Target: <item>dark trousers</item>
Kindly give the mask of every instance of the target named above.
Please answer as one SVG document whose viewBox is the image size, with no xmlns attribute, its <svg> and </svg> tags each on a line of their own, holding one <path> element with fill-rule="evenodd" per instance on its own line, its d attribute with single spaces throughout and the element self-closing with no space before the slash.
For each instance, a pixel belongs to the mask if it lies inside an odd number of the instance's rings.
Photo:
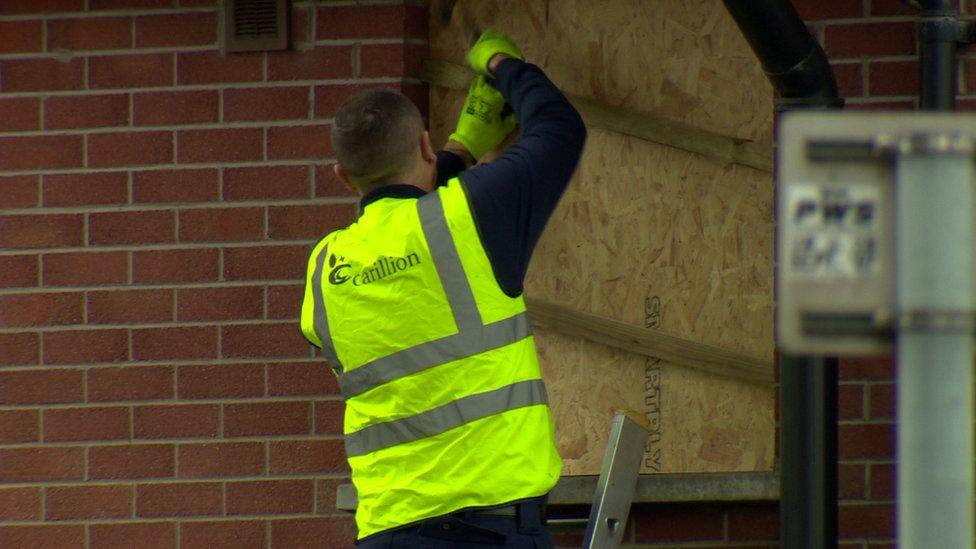
<svg viewBox="0 0 976 549">
<path fill-rule="evenodd" d="M 489 548 L 548 549 L 554 546 L 544 518 L 545 498 L 536 498 L 516 505 L 515 516 L 499 516 L 482 511 L 462 511 L 439 517 L 428 519 L 416 524 L 379 533 L 357 542 L 357 548 L 364 549 L 473 549 Z"/>
</svg>

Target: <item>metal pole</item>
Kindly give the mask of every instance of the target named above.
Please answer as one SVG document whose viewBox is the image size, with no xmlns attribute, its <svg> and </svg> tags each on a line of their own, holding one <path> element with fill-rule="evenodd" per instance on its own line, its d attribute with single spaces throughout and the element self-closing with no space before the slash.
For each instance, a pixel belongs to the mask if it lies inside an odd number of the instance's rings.
<svg viewBox="0 0 976 549">
<path fill-rule="evenodd" d="M 896 301 L 899 313 L 899 329 L 897 338 L 898 372 L 898 520 L 900 548 L 907 549 L 955 549 L 973 546 L 974 533 L 973 430 L 973 346 L 974 276 L 974 212 L 975 208 L 971 144 L 953 143 L 951 136 L 929 136 L 904 142 L 897 163 L 896 186 Z"/>
<path fill-rule="evenodd" d="M 782 546 L 787 549 L 812 549 L 837 547 L 837 389 L 838 362 L 836 358 L 824 358 L 784 355 L 780 359 L 781 383 L 780 426 L 781 479 L 780 522 Z"/>
</svg>

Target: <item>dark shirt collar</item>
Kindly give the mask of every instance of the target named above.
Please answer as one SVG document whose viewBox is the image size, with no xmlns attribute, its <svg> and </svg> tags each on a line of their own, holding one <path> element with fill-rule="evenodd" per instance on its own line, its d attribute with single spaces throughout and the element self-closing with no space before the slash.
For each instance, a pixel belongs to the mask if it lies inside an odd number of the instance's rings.
<svg viewBox="0 0 976 549">
<path fill-rule="evenodd" d="M 383 198 L 418 198 L 426 195 L 425 191 L 413 185 L 401 184 L 396 184 L 392 185 L 387 185 L 371 190 L 361 198 L 360 205 L 361 213 L 365 208 L 369 204 Z"/>
</svg>

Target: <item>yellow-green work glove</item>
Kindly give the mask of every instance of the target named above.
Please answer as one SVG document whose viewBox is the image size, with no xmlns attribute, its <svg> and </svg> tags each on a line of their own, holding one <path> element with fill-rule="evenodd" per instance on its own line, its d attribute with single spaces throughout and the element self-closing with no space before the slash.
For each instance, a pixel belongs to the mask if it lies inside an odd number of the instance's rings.
<svg viewBox="0 0 976 549">
<path fill-rule="evenodd" d="M 489 76 L 488 64 L 492 57 L 500 52 L 524 61 L 524 57 L 518 46 L 504 33 L 489 28 L 483 32 L 467 54 L 467 62 L 477 73 Z"/>
<path fill-rule="evenodd" d="M 502 113 L 505 106 L 504 96 L 483 76 L 479 75 L 472 81 L 465 104 L 461 112 L 455 132 L 448 138 L 463 145 L 476 160 L 480 159 L 484 154 L 498 147 L 517 125 L 515 113 L 510 113 L 503 117 Z"/>
</svg>

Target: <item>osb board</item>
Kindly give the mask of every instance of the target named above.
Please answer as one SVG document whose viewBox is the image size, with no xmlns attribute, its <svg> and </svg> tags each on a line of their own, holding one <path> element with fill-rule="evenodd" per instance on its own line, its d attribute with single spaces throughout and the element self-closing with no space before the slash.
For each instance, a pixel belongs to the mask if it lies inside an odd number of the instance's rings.
<svg viewBox="0 0 976 549">
<path fill-rule="evenodd" d="M 771 176 L 746 167 L 721 164 L 693 154 L 592 128 L 581 165 L 535 252 L 526 284 L 526 295 L 772 361 L 772 267 L 773 237 Z M 772 92 L 748 46 L 720 3 L 709 0 L 531 0 L 432 1 L 431 6 L 431 57 L 461 63 L 475 28 L 496 27 L 515 37 L 529 60 L 540 65 L 563 90 L 616 106 L 663 115 L 703 128 L 749 139 L 770 141 L 772 128 Z M 773 464 L 773 390 L 690 370 L 539 329 L 535 332 L 557 425 L 557 439 L 565 461 L 564 474 L 598 474 L 613 410 L 624 407 L 644 411 L 655 426 L 643 472 L 767 471 Z M 431 87 L 431 129 L 435 143 L 442 143 L 454 125 L 464 94 Z"/>
</svg>

